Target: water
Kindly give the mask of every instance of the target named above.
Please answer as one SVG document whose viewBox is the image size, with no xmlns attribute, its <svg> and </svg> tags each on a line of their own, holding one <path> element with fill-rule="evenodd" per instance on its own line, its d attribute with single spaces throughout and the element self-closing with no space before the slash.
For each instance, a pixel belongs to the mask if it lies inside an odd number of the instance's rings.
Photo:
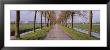
<svg viewBox="0 0 110 50">
<path fill-rule="evenodd" d="M 72 28 L 75 30 L 79 32 L 88 34 L 88 31 L 82 29 Z M 99 38 L 100 38 L 100 33 L 92 32 L 91 31 L 91 35 L 96 37 Z"/>
</svg>

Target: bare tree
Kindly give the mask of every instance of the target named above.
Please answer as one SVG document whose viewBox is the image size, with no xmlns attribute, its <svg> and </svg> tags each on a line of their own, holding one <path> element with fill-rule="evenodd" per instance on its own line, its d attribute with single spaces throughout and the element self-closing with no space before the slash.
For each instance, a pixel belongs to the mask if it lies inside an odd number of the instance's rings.
<svg viewBox="0 0 110 50">
<path fill-rule="evenodd" d="M 35 29 L 36 19 L 36 15 L 37 11 L 35 11 L 34 23 L 34 33 L 35 31 L 36 27 Z"/>
<path fill-rule="evenodd" d="M 20 10 L 17 10 L 16 13 L 16 24 L 15 35 L 16 38 L 20 38 L 19 28 L 20 16 Z"/>
<path fill-rule="evenodd" d="M 45 10 L 45 27 L 46 25 L 46 18 L 47 20 L 46 15 L 47 15 Z"/>
<path fill-rule="evenodd" d="M 92 16 L 93 18 L 92 14 L 93 16 L 92 11 L 91 9 L 89 12 L 89 28 L 88 33 L 91 37 L 92 25 Z"/>
<path fill-rule="evenodd" d="M 41 30 L 42 28 L 42 21 L 43 11 L 41 11 Z"/>
<path fill-rule="evenodd" d="M 72 24 L 72 29 L 73 27 L 73 16 L 74 12 L 71 12 Z"/>
</svg>

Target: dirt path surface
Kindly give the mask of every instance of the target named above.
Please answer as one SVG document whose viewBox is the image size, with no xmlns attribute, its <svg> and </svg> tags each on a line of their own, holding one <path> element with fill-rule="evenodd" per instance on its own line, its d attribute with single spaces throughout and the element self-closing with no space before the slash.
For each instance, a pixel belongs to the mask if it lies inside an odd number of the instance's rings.
<svg viewBox="0 0 110 50">
<path fill-rule="evenodd" d="M 71 40 L 71 38 L 60 28 L 58 24 L 56 24 L 52 27 L 54 28 L 50 30 L 45 39 L 46 40 Z"/>
</svg>

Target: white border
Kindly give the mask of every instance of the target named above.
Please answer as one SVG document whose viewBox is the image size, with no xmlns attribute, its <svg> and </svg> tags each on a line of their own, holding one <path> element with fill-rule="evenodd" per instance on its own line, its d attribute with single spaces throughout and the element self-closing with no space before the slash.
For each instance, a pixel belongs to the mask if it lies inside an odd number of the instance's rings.
<svg viewBox="0 0 110 50">
<path fill-rule="evenodd" d="M 4 6 L 5 10 L 4 8 L 5 13 L 4 11 L 5 21 L 4 19 L 5 23 L 5 29 L 4 33 L 5 31 L 4 37 L 5 39 L 4 43 L 5 47 L 56 47 L 54 46 L 61 47 L 106 47 L 107 45 L 107 32 L 106 27 L 107 29 L 106 25 L 107 27 L 107 12 L 106 14 L 107 10 L 107 5 L 105 4 L 80 4 L 82 5 L 76 4 L 67 4 L 69 5 L 65 4 L 50 4 L 52 5 L 48 4 L 43 5 L 45 4 L 5 4 Z M 100 40 L 10 40 L 10 10 L 100 10 Z"/>
</svg>

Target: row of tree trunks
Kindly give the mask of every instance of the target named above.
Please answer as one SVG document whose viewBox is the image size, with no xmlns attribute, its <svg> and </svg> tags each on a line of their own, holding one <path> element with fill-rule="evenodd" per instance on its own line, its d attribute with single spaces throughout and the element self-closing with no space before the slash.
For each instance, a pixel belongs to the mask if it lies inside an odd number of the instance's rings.
<svg viewBox="0 0 110 50">
<path fill-rule="evenodd" d="M 16 13 L 16 26 L 15 33 L 15 37 L 20 37 L 19 28 L 20 16 L 20 10 L 17 10 Z M 92 25 L 92 19 L 93 13 L 92 15 L 92 10 L 90 10 L 89 13 L 89 26 L 88 35 L 89 33 L 91 37 Z M 51 21 L 48 17 L 47 20 L 47 28 L 49 25 L 50 23 L 50 25 L 54 23 L 55 22 Z M 35 11 L 34 24 L 34 29 L 33 27 L 34 31 L 35 33 L 35 27 L 36 19 L 36 15 L 37 11 Z M 63 19 L 65 21 L 61 21 L 62 24 L 66 24 L 67 27 L 67 17 L 65 17 L 66 19 L 65 20 Z M 42 21 L 43 11 L 41 11 L 41 29 L 42 27 Z M 72 22 L 72 29 L 73 27 L 73 13 L 71 14 Z M 46 25 L 46 11 L 45 13 L 45 23 Z M 50 14 L 47 13 L 49 16 Z"/>
<path fill-rule="evenodd" d="M 16 13 L 16 21 L 15 26 L 16 24 L 15 28 L 16 26 L 15 32 L 15 36 L 16 38 L 20 38 L 20 27 L 19 29 L 20 21 L 20 10 L 17 10 Z M 46 17 L 48 15 L 45 11 L 45 16 L 44 14 L 45 18 L 45 27 L 47 25 L 47 28 L 49 25 L 49 21 L 51 20 Z M 33 29 L 35 33 L 36 25 L 36 17 L 37 11 L 35 11 L 35 13 L 33 25 L 34 25 L 33 28 Z M 42 22 L 43 12 L 44 11 L 41 11 L 41 30 L 43 26 Z M 47 20 L 47 24 L 46 23 L 46 18 Z"/>
<path fill-rule="evenodd" d="M 89 24 L 88 27 L 89 25 L 88 32 L 88 33 L 91 37 L 92 27 L 92 16 L 93 18 L 92 10 L 89 10 L 89 17 L 88 15 L 89 19 L 88 17 L 89 23 Z M 67 18 L 66 17 L 61 19 L 63 21 L 59 22 L 65 26 L 67 26 Z M 72 20 L 71 21 L 71 28 L 73 28 L 73 18 L 74 16 L 72 15 L 76 14 L 74 12 L 70 12 Z M 63 15 L 65 15 L 64 13 Z M 80 14 L 80 13 L 79 12 L 79 14 Z M 65 20 L 64 21 L 64 19 L 65 19 Z"/>
</svg>

